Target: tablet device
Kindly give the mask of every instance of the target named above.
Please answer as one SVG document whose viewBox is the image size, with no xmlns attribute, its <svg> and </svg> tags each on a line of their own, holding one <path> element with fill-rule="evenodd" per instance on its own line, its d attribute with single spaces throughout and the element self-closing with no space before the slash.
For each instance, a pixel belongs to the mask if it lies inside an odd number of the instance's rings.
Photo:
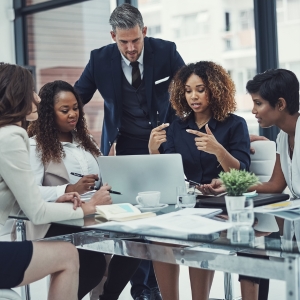
<svg viewBox="0 0 300 300">
<path fill-rule="evenodd" d="M 287 200 L 291 197 L 287 194 L 280 193 L 270 194 L 258 193 L 256 196 L 252 197 L 254 207 L 259 206 L 265 205 Z M 208 197 L 204 195 L 199 195 L 198 194 L 197 199 L 196 207 L 221 208 L 226 213 L 226 209 L 225 196 L 217 197 Z"/>
</svg>

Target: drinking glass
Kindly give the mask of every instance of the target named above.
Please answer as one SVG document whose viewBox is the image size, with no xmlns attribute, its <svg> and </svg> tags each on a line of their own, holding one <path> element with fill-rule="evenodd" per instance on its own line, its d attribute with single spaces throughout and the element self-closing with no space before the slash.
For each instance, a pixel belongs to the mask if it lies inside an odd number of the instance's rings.
<svg viewBox="0 0 300 300">
<path fill-rule="evenodd" d="M 242 244 L 252 246 L 254 246 L 255 239 L 255 235 L 254 231 L 252 227 L 244 226 L 234 226 L 236 227 L 229 228 L 227 232 L 227 236 L 230 240 L 232 244 Z"/>
<path fill-rule="evenodd" d="M 244 207 L 243 211 L 242 209 L 239 215 L 239 221 L 240 225 L 248 226 L 252 226 L 254 222 L 254 218 L 253 203 L 253 199 L 251 198 L 246 198 L 244 206 Z"/>
<path fill-rule="evenodd" d="M 196 196 L 194 191 L 189 191 L 188 193 L 186 186 L 179 186 L 176 188 L 177 194 L 177 206 L 180 208 L 194 208 L 196 203 Z"/>
</svg>

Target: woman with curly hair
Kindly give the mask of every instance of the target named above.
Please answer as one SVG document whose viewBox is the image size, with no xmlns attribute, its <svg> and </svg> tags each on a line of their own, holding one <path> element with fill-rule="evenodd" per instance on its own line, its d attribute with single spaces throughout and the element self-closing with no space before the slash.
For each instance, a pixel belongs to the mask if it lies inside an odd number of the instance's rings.
<svg viewBox="0 0 300 300">
<path fill-rule="evenodd" d="M 30 155 L 31 165 L 44 200 L 52 201 L 65 192 L 77 192 L 81 194 L 100 186 L 100 172 L 97 160 L 101 153 L 88 132 L 82 104 L 77 93 L 69 83 L 62 81 L 55 81 L 46 84 L 41 89 L 39 95 L 41 99 L 38 109 L 39 119 L 31 123 L 28 128 L 28 133 L 30 137 Z M 106 281 L 101 299 L 106 300 L 115 300 L 129 281 L 139 264 L 141 260 L 127 257 L 114 256 L 110 263 L 108 272 L 109 276 Z M 79 249 L 80 271 L 79 275 L 80 279 L 78 298 L 81 299 L 99 283 L 103 275 L 99 270 L 99 262 L 104 254 Z M 56 224 L 49 225 L 45 228 L 37 228 L 27 224 L 28 232 L 33 232 L 34 238 L 39 238 L 45 235 L 49 237 L 73 233 L 75 232 L 74 228 L 67 227 Z M 71 173 L 83 174 L 81 179 Z"/>
<path fill-rule="evenodd" d="M 53 164 L 57 164 L 64 163 L 67 177 L 64 184 L 58 187 L 46 187 L 50 184 L 44 183 L 40 190 L 47 201 L 52 201 L 57 195 L 65 192 L 74 191 L 82 194 L 94 188 L 96 181 L 99 181 L 99 168 L 96 157 L 100 156 L 100 152 L 95 142 L 89 134 L 83 112 L 83 106 L 77 94 L 69 83 L 62 81 L 56 81 L 45 84 L 40 91 L 39 96 L 43 100 L 39 107 L 40 118 L 36 121 L 30 124 L 27 131 L 30 138 L 32 165 L 37 177 L 38 184 L 42 185 L 44 178 L 44 172 L 47 173 L 47 168 L 51 168 Z M 77 176 L 70 174 L 74 173 L 85 174 L 79 181 Z M 83 161 L 81 164 L 77 161 Z"/>
<path fill-rule="evenodd" d="M 179 118 L 170 124 L 163 124 L 152 130 L 149 142 L 149 154 L 170 153 L 180 153 L 182 157 L 184 170 L 187 179 L 206 185 L 222 171 L 228 171 L 232 168 L 248 170 L 250 163 L 250 143 L 248 129 L 244 119 L 232 113 L 236 110 L 235 93 L 235 86 L 228 73 L 221 66 L 209 61 L 202 61 L 182 67 L 176 74 L 169 88 L 171 104 Z M 179 269 L 178 265 L 174 265 L 157 262 L 153 262 L 160 289 L 164 300 L 179 300 L 179 291 L 178 287 Z M 208 299 L 214 272 L 195 268 L 189 268 L 193 300 Z M 165 127 L 169 127 L 166 133 Z"/>
</svg>

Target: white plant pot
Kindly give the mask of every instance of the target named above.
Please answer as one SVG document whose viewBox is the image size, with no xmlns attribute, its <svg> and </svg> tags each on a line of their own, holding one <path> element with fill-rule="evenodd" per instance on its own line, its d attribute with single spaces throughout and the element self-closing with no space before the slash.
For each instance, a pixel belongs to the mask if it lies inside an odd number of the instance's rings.
<svg viewBox="0 0 300 300">
<path fill-rule="evenodd" d="M 225 195 L 225 199 L 227 212 L 229 217 L 229 220 L 232 222 L 237 222 L 236 217 L 233 216 L 235 212 L 243 210 L 245 206 L 246 196 L 231 196 Z"/>
<path fill-rule="evenodd" d="M 225 199 L 226 205 L 227 210 L 231 208 L 232 209 L 244 209 L 245 204 L 246 196 L 242 195 L 243 196 L 231 196 L 225 195 Z M 230 207 L 227 207 L 228 206 Z"/>
</svg>

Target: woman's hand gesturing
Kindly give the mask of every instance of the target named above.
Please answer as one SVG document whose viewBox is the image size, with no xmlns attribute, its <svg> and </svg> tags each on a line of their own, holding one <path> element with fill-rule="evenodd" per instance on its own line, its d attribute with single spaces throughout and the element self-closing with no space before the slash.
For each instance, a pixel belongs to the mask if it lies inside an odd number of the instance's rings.
<svg viewBox="0 0 300 300">
<path fill-rule="evenodd" d="M 216 139 L 211 131 L 206 123 L 205 127 L 206 133 L 201 132 L 196 130 L 187 129 L 186 131 L 189 133 L 196 135 L 195 140 L 195 144 L 198 150 L 199 150 L 212 154 L 217 155 L 218 149 L 223 148 L 220 144 Z"/>
<path fill-rule="evenodd" d="M 158 154 L 160 153 L 158 149 L 162 143 L 167 141 L 166 136 L 166 131 L 163 129 L 169 126 L 169 123 L 165 123 L 153 129 L 151 132 L 148 145 L 149 153 L 152 154 Z"/>
</svg>

